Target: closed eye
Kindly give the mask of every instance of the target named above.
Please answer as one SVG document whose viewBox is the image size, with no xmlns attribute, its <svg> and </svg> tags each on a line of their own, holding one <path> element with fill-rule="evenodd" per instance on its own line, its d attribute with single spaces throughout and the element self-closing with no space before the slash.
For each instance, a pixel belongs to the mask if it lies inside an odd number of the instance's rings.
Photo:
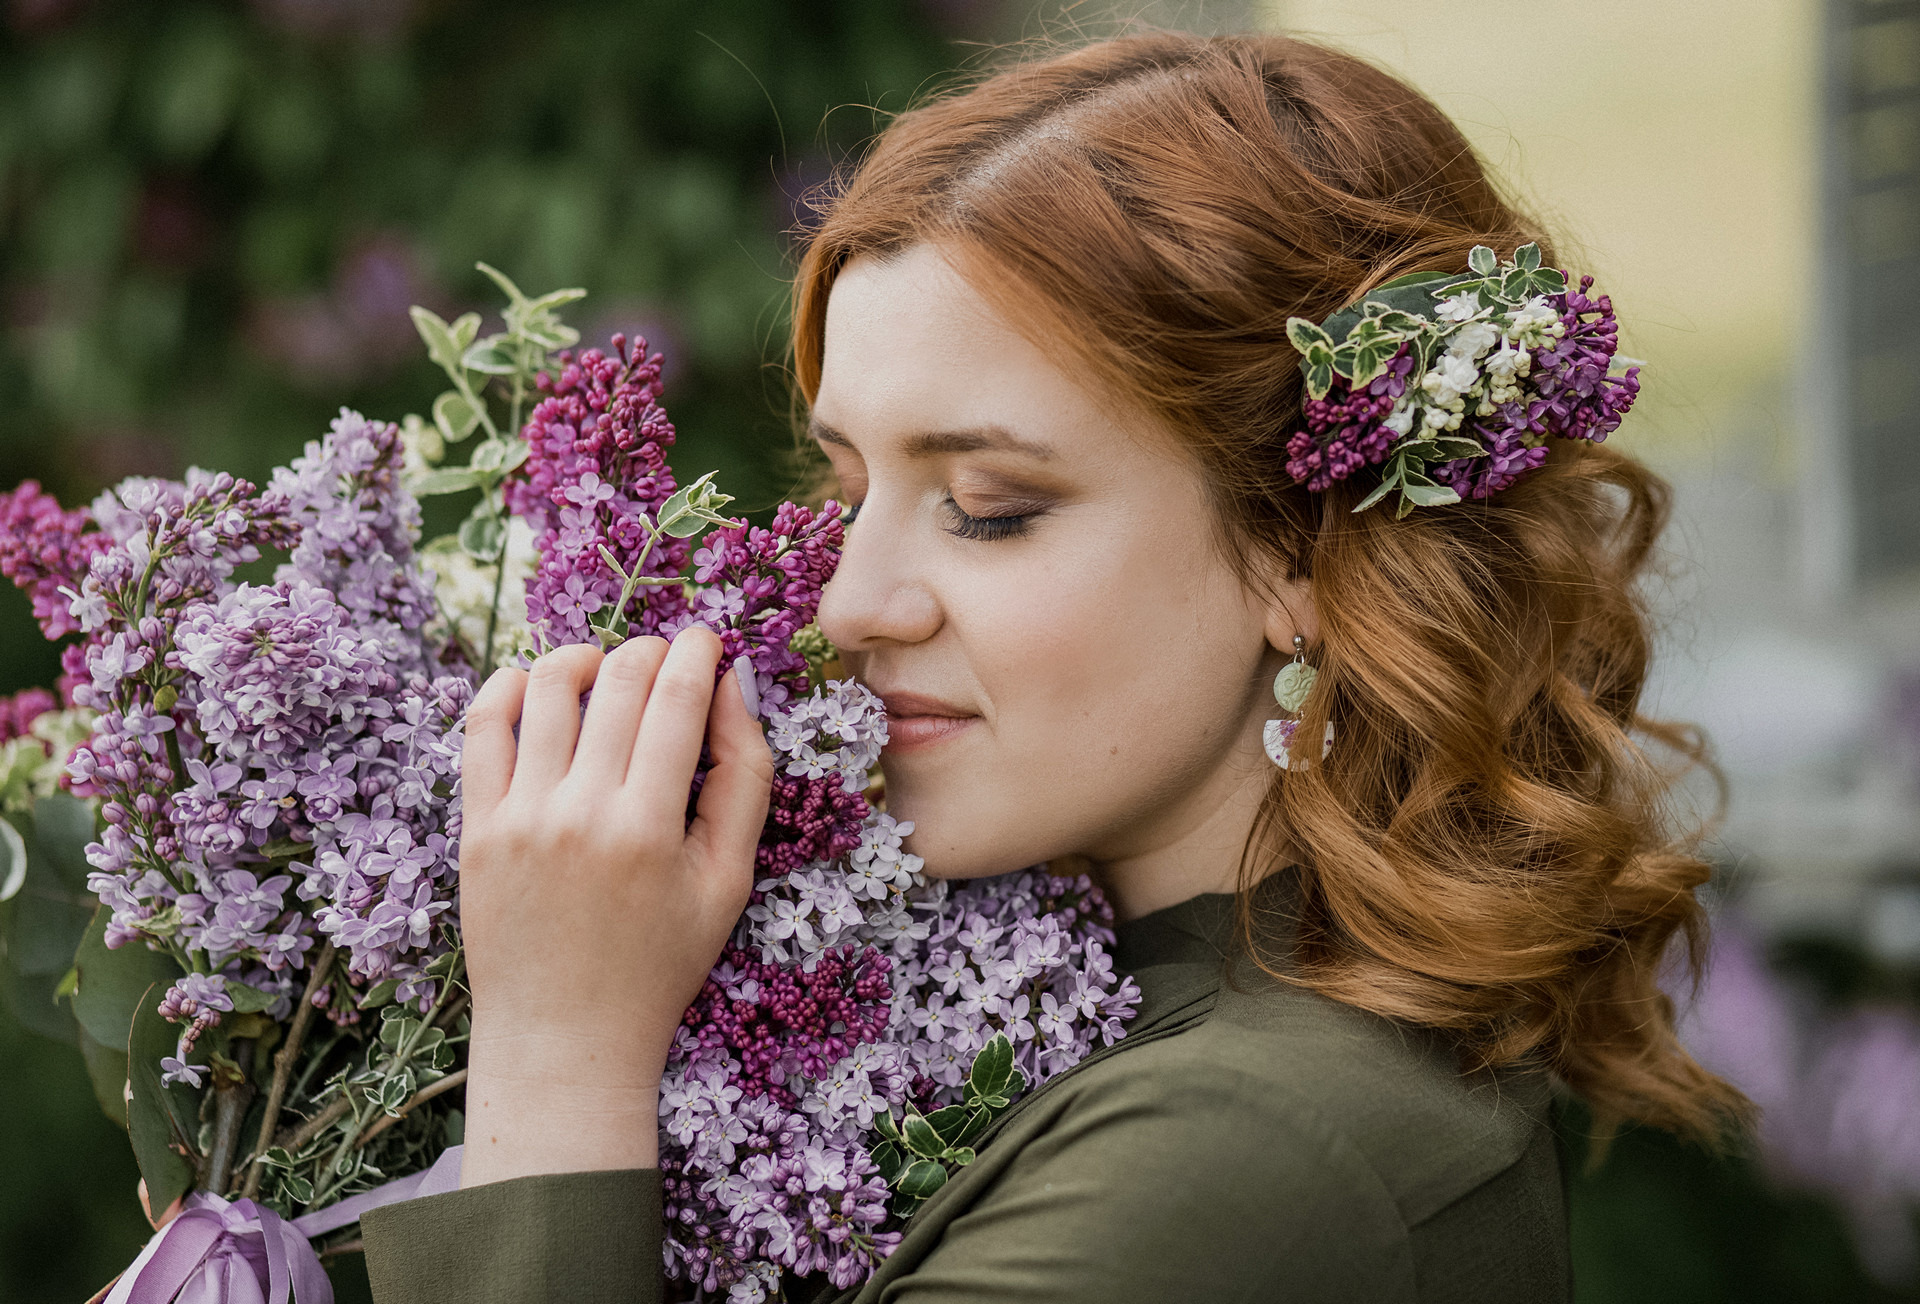
<svg viewBox="0 0 1920 1304">
<path fill-rule="evenodd" d="M 959 538 L 981 541 L 996 541 L 1023 535 L 1030 530 L 1032 521 L 1038 513 L 1009 514 L 986 516 L 974 516 L 962 510 L 952 496 L 948 494 L 944 504 L 953 519 L 947 527 L 948 532 Z"/>
</svg>

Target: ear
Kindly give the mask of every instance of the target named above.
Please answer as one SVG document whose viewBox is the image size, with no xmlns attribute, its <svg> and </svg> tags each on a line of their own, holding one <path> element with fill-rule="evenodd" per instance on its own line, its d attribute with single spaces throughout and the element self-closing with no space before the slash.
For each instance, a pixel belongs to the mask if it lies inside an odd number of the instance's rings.
<svg viewBox="0 0 1920 1304">
<path fill-rule="evenodd" d="M 1309 648 L 1319 643 L 1321 630 L 1311 580 L 1279 580 L 1272 584 L 1264 628 L 1266 640 L 1276 650 L 1291 656 L 1295 649 L 1294 639 L 1299 636 Z"/>
</svg>

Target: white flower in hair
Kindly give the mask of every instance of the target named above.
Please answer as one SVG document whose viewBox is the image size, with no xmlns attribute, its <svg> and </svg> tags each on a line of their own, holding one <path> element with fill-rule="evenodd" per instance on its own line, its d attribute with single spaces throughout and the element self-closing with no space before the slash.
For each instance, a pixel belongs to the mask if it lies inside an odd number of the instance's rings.
<svg viewBox="0 0 1920 1304">
<path fill-rule="evenodd" d="M 1478 360 L 1498 343 L 1504 342 L 1500 330 L 1493 324 L 1483 319 L 1467 323 L 1455 332 L 1448 344 L 1447 355 L 1472 362 Z"/>
<path fill-rule="evenodd" d="M 1450 322 L 1462 322 L 1470 320 L 1481 311 L 1479 297 L 1475 292 L 1467 291 L 1440 300 L 1434 314 L 1437 319 Z"/>
<path fill-rule="evenodd" d="M 1448 354 L 1437 360 L 1435 366 L 1422 378 L 1422 387 L 1435 403 L 1445 406 L 1452 406 L 1479 381 L 1479 374 L 1472 362 L 1464 358 Z"/>
</svg>

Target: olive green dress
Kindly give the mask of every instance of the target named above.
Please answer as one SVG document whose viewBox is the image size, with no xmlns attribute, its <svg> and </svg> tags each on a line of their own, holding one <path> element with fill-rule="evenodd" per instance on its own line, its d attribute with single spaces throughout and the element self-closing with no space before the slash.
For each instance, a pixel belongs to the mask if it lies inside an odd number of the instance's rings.
<svg viewBox="0 0 1920 1304">
<path fill-rule="evenodd" d="M 995 1124 L 976 1158 L 915 1214 L 899 1247 L 862 1289 L 817 1294 L 844 1304 L 1262 1304 L 1272 1302 L 1556 1304 L 1572 1297 L 1564 1193 L 1541 1074 L 1464 1077 L 1441 1040 L 1267 977 L 1244 960 L 1229 961 L 1233 898 L 1207 894 L 1121 926 L 1116 966 L 1137 978 L 1144 1001 L 1127 1037 L 1029 1094 Z M 363 1221 L 367 1262 L 377 1304 L 502 1303 L 651 1304 L 661 1298 L 661 1175 L 653 1170 L 534 1176 L 372 1210 Z"/>
</svg>

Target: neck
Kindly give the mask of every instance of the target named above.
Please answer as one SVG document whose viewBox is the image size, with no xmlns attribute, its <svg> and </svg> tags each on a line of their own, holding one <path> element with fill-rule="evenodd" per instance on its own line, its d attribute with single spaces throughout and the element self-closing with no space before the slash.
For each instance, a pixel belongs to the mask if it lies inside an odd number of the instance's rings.
<svg viewBox="0 0 1920 1304">
<path fill-rule="evenodd" d="M 1176 810 L 1161 812 L 1151 828 L 1135 830 L 1124 850 L 1112 855 L 1091 857 L 1093 874 L 1123 923 L 1205 893 L 1233 893 L 1238 887 L 1241 861 L 1271 774 L 1263 767 L 1234 765 L 1210 782 L 1196 786 Z"/>
</svg>

